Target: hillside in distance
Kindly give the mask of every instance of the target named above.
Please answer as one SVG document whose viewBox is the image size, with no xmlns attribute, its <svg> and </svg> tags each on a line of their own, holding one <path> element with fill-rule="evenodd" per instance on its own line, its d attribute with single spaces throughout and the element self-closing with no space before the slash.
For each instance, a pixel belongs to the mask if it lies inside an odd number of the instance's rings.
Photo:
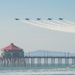
<svg viewBox="0 0 75 75">
<path fill-rule="evenodd" d="M 37 51 L 25 52 L 25 56 L 75 56 L 75 53 L 71 53 L 58 51 L 54 51 L 44 50 L 35 50 Z"/>
</svg>

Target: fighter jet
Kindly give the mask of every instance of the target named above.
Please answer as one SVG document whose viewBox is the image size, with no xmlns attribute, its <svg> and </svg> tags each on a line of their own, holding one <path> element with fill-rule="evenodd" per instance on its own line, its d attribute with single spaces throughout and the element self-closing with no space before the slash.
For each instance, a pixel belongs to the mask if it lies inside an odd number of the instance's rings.
<svg viewBox="0 0 75 75">
<path fill-rule="evenodd" d="M 48 18 L 48 20 L 52 20 L 52 18 Z"/>
<path fill-rule="evenodd" d="M 37 20 L 41 20 L 41 18 L 37 18 Z"/>
<path fill-rule="evenodd" d="M 19 20 L 19 18 L 15 18 L 15 20 Z"/>
<path fill-rule="evenodd" d="M 28 18 L 24 19 L 27 20 L 31 20 Z"/>
<path fill-rule="evenodd" d="M 59 20 L 63 20 L 63 18 L 59 18 Z"/>
</svg>

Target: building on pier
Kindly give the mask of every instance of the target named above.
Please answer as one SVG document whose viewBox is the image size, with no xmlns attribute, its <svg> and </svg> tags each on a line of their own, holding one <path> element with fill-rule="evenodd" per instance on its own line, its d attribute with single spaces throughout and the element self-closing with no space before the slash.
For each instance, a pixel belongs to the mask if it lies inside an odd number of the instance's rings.
<svg viewBox="0 0 75 75">
<path fill-rule="evenodd" d="M 22 48 L 15 46 L 12 42 L 10 45 L 5 47 L 0 50 L 0 57 L 24 57 L 24 53 L 23 49 L 20 49 Z"/>
</svg>

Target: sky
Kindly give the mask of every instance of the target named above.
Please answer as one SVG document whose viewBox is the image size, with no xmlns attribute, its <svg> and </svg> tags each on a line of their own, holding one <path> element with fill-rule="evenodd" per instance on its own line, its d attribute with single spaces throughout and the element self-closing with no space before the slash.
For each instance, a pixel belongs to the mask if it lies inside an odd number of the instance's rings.
<svg viewBox="0 0 75 75">
<path fill-rule="evenodd" d="M 43 19 L 48 19 L 46 18 L 51 17 L 53 19 L 58 20 L 59 17 L 63 17 L 64 19 L 69 20 L 75 22 L 75 0 L 0 0 L 0 49 L 4 47 L 10 45 L 8 44 L 13 43 L 18 46 L 24 49 L 24 51 L 28 52 L 30 51 L 43 50 L 58 51 L 75 52 L 75 33 L 70 33 L 57 31 L 49 30 L 33 26 L 28 25 L 23 23 L 19 21 L 13 20 L 17 17 L 22 20 L 23 20 L 27 17 L 31 19 L 37 19 L 35 18 L 39 17 Z"/>
</svg>

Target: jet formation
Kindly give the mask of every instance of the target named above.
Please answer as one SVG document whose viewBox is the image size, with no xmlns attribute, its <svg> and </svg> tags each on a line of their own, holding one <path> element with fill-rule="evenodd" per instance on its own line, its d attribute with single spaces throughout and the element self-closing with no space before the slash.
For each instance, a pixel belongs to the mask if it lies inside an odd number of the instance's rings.
<svg viewBox="0 0 75 75">
<path fill-rule="evenodd" d="M 25 20 L 31 20 L 29 18 L 25 18 Z M 41 18 L 37 18 L 36 20 L 41 20 Z M 52 20 L 52 18 L 48 18 L 47 20 Z M 15 18 L 15 20 L 19 20 L 19 18 Z M 59 18 L 59 20 L 63 20 L 63 18 Z"/>
</svg>

